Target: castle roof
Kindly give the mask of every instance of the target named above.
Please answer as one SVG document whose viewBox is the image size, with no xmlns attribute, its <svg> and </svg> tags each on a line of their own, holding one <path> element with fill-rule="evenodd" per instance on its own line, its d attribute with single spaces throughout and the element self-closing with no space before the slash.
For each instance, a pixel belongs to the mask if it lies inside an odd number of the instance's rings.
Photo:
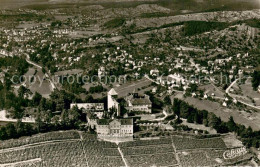
<svg viewBox="0 0 260 167">
<path fill-rule="evenodd" d="M 113 87 L 108 93 L 108 94 L 113 96 L 114 95 L 118 95 L 118 94 Z"/>
</svg>

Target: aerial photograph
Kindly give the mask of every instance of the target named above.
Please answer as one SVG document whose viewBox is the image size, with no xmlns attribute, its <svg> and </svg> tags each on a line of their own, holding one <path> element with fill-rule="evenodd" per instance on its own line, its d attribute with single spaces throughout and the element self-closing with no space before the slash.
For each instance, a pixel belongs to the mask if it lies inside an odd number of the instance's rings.
<svg viewBox="0 0 260 167">
<path fill-rule="evenodd" d="M 0 167 L 256 167 L 260 166 L 260 0 L 0 0 Z"/>
</svg>

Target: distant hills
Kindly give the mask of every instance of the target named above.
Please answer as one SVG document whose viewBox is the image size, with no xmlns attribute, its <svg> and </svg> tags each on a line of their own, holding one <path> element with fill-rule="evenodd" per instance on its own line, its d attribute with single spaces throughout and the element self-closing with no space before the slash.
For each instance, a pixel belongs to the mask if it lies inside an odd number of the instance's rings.
<svg viewBox="0 0 260 167">
<path fill-rule="evenodd" d="M 40 5 L 38 6 L 45 5 L 51 5 L 52 10 L 57 4 L 60 9 L 60 5 L 71 5 L 75 5 L 83 6 L 88 5 L 99 4 L 106 7 L 116 8 L 121 7 L 127 7 L 136 6 L 142 4 L 157 4 L 161 6 L 176 10 L 191 10 L 196 12 L 205 11 L 210 11 L 233 10 L 248 10 L 253 9 L 260 8 L 260 2 L 257 0 L 184 0 L 186 1 L 180 0 L 0 0 L 0 9 L 11 9 L 20 8 L 26 6 L 30 7 L 31 5 L 35 6 Z"/>
</svg>

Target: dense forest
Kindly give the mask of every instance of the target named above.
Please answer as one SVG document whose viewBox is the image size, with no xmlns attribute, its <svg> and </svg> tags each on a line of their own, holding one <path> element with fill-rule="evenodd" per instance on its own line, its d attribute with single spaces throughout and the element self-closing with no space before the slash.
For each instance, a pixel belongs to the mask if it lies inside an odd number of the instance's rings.
<svg viewBox="0 0 260 167">
<path fill-rule="evenodd" d="M 183 34 L 186 36 L 190 36 L 203 33 L 204 32 L 206 32 L 216 30 L 221 30 L 226 28 L 230 25 L 227 23 L 217 22 L 213 22 L 197 21 L 188 21 L 190 22 L 185 22 L 184 25 L 183 30 Z"/>
<path fill-rule="evenodd" d="M 3 69 L 7 69 L 8 67 L 9 73 L 20 75 L 23 75 L 24 74 L 28 71 L 29 65 L 26 61 L 26 60 L 20 57 L 2 57 L 4 58 L 0 58 L 0 69 L 5 68 Z"/>
</svg>

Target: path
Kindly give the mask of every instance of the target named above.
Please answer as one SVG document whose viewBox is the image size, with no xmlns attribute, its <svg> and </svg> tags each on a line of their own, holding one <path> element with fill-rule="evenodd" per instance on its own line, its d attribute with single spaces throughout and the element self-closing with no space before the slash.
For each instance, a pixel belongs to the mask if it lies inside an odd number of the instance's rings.
<svg viewBox="0 0 260 167">
<path fill-rule="evenodd" d="M 123 153 L 118 145 L 118 150 L 120 154 L 125 165 L 125 167 L 129 167 L 127 164 L 127 162 L 125 158 L 124 157 Z"/>
<path fill-rule="evenodd" d="M 24 145 L 10 148 L 2 149 L 1 148 L 0 153 L 3 153 L 7 152 L 20 150 L 28 148 L 35 147 L 42 145 L 49 144 L 55 144 L 61 142 L 75 141 L 79 141 L 81 139 L 65 139 L 61 140 L 54 140 L 42 142 L 35 143 L 29 144 Z"/>
<path fill-rule="evenodd" d="M 181 165 L 180 159 L 177 153 L 177 150 L 175 146 L 171 135 L 171 143 L 173 148 L 175 152 L 176 159 L 178 163 L 178 165 Z"/>
<path fill-rule="evenodd" d="M 159 85 L 160 83 L 152 79 L 147 75 L 144 75 L 145 78 Z"/>
<path fill-rule="evenodd" d="M 164 109 L 163 111 L 164 117 L 155 119 L 152 120 L 154 121 L 163 121 L 168 115 L 168 114 Z"/>
<path fill-rule="evenodd" d="M 80 141 L 83 151 L 85 159 L 87 166 L 88 167 L 89 167 L 88 161 L 86 155 L 87 155 L 83 144 L 82 142 L 84 139 L 81 131 L 78 131 L 80 137 Z"/>
<path fill-rule="evenodd" d="M 232 87 L 238 80 L 237 78 L 236 80 L 234 80 L 226 90 L 225 92 L 228 94 L 229 94 L 229 92 Z"/>
<path fill-rule="evenodd" d="M 16 165 L 21 166 L 22 166 L 28 163 L 39 162 L 43 160 L 40 158 L 36 158 L 34 159 L 33 159 L 22 161 L 12 163 L 0 164 L 0 167 L 14 166 L 18 166 Z"/>
</svg>

